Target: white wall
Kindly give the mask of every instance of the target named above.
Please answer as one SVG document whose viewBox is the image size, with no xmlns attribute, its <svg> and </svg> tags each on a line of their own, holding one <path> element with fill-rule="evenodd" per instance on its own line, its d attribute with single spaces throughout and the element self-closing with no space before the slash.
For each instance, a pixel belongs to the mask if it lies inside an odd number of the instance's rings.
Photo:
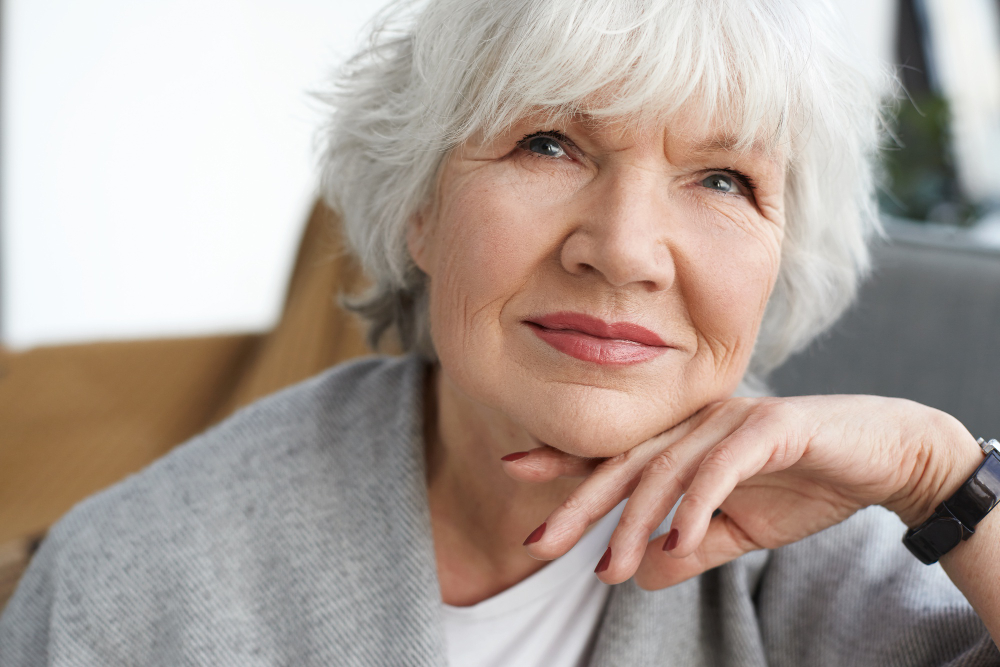
<svg viewBox="0 0 1000 667">
<path fill-rule="evenodd" d="M 898 5 L 898 0 L 833 0 L 845 16 L 857 39 L 858 46 L 867 53 L 869 57 L 874 57 L 891 64 L 896 60 L 895 49 L 895 36 Z"/>
<path fill-rule="evenodd" d="M 1000 173 L 997 162 L 1000 151 L 1000 41 L 1000 18 L 995 0 L 925 0 L 924 5 L 928 16 L 930 48 L 934 55 L 941 87 L 950 104 L 952 137 L 959 180 L 966 194 L 974 201 L 1000 204 Z"/>
<path fill-rule="evenodd" d="M 2 208 L 0 340 L 15 347 L 80 340 L 190 334 L 266 328 L 276 318 L 298 235 L 314 190 L 312 139 L 320 114 L 305 91 L 318 88 L 339 58 L 352 53 L 359 28 L 382 2 L 335 0 L 5 0 L 3 25 Z M 894 0 L 839 0 L 859 34 L 860 47 L 890 57 Z"/>
<path fill-rule="evenodd" d="M 372 4 L 342 0 L 87 0 L 6 0 L 4 4 L 2 242 L 2 341 L 14 346 L 99 338 L 168 335 L 265 328 L 276 317 L 301 224 L 313 195 L 313 137 L 320 111 L 306 91 L 318 89 L 338 58 L 353 51 L 358 30 L 374 10 Z"/>
</svg>

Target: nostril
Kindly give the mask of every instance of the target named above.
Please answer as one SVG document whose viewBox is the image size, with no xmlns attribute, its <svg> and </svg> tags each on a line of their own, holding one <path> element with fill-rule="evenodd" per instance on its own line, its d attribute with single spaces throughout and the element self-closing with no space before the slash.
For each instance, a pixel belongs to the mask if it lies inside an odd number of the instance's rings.
<svg viewBox="0 0 1000 667">
<path fill-rule="evenodd" d="M 598 275 L 611 286 L 617 288 L 628 286 L 646 291 L 661 291 L 669 288 L 674 282 L 673 253 L 665 238 L 657 235 L 662 233 L 662 229 L 630 216 L 611 218 L 596 216 L 586 224 L 576 229 L 566 236 L 559 250 L 559 261 L 566 273 L 578 276 Z"/>
</svg>

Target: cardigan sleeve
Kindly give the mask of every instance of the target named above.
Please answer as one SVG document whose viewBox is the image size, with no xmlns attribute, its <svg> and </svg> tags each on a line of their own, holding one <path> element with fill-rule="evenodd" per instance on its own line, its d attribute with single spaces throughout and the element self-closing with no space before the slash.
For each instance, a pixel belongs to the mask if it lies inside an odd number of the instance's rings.
<svg viewBox="0 0 1000 667">
<path fill-rule="evenodd" d="M 81 547 L 99 558 L 101 549 L 93 549 L 93 535 L 87 526 L 80 526 L 84 530 L 75 530 L 78 525 L 72 518 L 55 526 L 39 549 L 0 619 L 0 664 L 4 667 L 30 667 L 56 665 L 106 665 L 110 667 L 129 664 L 128 656 L 117 651 L 109 642 L 116 630 L 113 624 L 95 623 L 95 617 L 87 607 L 93 598 L 88 589 L 91 580 L 84 567 L 79 567 L 74 563 L 85 564 L 90 558 L 82 558 Z"/>
<path fill-rule="evenodd" d="M 0 664 L 13 667 L 48 665 L 49 623 L 52 613 L 54 584 L 52 567 L 53 549 L 44 543 L 33 559 L 30 567 L 21 580 L 16 592 L 7 605 L 0 619 Z"/>
<path fill-rule="evenodd" d="M 871 507 L 846 522 L 774 552 L 756 595 L 761 636 L 774 665 L 950 665 L 1000 665 L 1000 653 L 976 613 L 938 565 L 926 566 L 918 562 L 900 543 L 905 527 L 895 515 L 879 507 Z"/>
</svg>

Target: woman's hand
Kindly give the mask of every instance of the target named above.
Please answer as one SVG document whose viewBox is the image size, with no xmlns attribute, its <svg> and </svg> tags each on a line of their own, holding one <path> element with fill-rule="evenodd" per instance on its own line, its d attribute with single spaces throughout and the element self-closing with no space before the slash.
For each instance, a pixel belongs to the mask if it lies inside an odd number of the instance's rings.
<svg viewBox="0 0 1000 667">
<path fill-rule="evenodd" d="M 603 581 L 615 584 L 635 575 L 640 587 L 655 589 L 673 585 L 756 549 L 779 547 L 799 540 L 843 520 L 867 505 L 880 504 L 897 513 L 910 526 L 919 524 L 971 474 L 982 455 L 974 439 L 957 420 L 937 410 L 902 399 L 847 395 L 752 399 L 736 398 L 708 405 L 682 423 L 620 455 L 606 460 L 581 459 L 544 446 L 504 464 L 510 476 L 526 481 L 546 481 L 562 476 L 587 476 L 581 484 L 528 540 L 529 553 L 537 558 L 554 559 L 569 550 L 588 528 L 628 496 L 629 500 L 598 569 Z M 682 495 L 668 534 L 649 542 L 650 537 Z"/>
</svg>

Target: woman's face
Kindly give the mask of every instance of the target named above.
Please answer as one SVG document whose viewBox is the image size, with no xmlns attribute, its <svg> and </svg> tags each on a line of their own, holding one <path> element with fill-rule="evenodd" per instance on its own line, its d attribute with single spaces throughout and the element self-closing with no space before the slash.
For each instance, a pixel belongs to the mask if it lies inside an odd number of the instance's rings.
<svg viewBox="0 0 1000 667">
<path fill-rule="evenodd" d="M 494 410 L 541 442 L 584 457 L 616 455 L 681 421 L 707 403 L 731 395 L 744 373 L 778 269 L 784 225 L 783 196 L 785 173 L 783 157 L 761 151 L 735 152 L 726 136 L 695 131 L 683 122 L 644 131 L 580 120 L 547 125 L 527 118 L 494 142 L 470 140 L 450 153 L 441 170 L 434 202 L 410 226 L 408 241 L 413 259 L 429 277 L 431 332 L 444 374 L 467 398 Z"/>
</svg>

